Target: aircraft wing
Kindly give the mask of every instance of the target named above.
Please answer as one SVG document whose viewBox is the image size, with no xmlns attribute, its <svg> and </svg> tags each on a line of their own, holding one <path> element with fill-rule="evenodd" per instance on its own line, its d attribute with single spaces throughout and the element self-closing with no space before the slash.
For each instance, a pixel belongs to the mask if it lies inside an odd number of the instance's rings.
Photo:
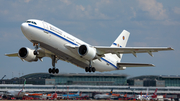
<svg viewBox="0 0 180 101">
<path fill-rule="evenodd" d="M 18 53 L 15 53 L 11 54 L 5 54 L 6 56 L 13 57 L 18 57 Z"/>
<path fill-rule="evenodd" d="M 169 47 L 123 47 L 125 48 L 117 47 L 109 47 L 99 46 L 95 46 L 95 47 L 97 50 L 97 54 L 102 55 L 107 53 L 118 54 L 133 54 L 136 58 L 136 53 L 147 53 L 152 56 L 153 56 L 152 53 L 153 52 L 163 51 L 170 50 L 174 50 L 173 48 Z"/>
<path fill-rule="evenodd" d="M 154 67 L 154 65 L 153 64 L 149 64 L 135 63 L 117 63 L 117 66 L 122 67 Z"/>
<path fill-rule="evenodd" d="M 37 55 L 37 58 L 42 59 L 40 58 L 47 57 L 51 57 L 53 54 L 54 56 L 54 54 L 47 50 L 43 49 L 39 49 L 37 50 L 39 53 L 39 55 Z M 5 56 L 12 57 L 19 57 L 18 53 L 14 53 L 10 54 L 5 54 Z M 20 58 L 22 61 L 24 60 Z"/>
</svg>

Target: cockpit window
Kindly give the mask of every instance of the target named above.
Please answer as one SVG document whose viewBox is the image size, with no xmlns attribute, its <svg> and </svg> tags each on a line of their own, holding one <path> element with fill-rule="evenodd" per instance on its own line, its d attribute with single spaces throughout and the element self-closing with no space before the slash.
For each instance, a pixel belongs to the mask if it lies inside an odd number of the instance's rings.
<svg viewBox="0 0 180 101">
<path fill-rule="evenodd" d="M 26 21 L 26 23 L 31 23 L 36 25 L 36 22 L 32 21 Z"/>
</svg>

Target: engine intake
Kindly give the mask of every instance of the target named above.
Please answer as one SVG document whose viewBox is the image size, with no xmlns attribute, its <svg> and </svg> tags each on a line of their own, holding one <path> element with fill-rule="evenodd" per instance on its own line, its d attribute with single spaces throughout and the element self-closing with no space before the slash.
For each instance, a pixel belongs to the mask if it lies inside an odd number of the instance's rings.
<svg viewBox="0 0 180 101">
<path fill-rule="evenodd" d="M 96 49 L 92 47 L 85 45 L 81 45 L 78 50 L 79 55 L 88 60 L 91 60 L 95 58 L 96 54 Z"/>
<path fill-rule="evenodd" d="M 38 59 L 36 55 L 34 55 L 34 50 L 31 49 L 26 47 L 22 47 L 19 51 L 18 53 L 19 57 L 29 62 L 35 61 L 39 60 Z"/>
</svg>

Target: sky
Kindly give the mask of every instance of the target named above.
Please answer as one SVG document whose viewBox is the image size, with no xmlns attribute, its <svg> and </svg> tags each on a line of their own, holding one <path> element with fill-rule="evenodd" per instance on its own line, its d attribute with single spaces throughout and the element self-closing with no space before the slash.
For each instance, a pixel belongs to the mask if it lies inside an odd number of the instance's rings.
<svg viewBox="0 0 180 101">
<path fill-rule="evenodd" d="M 43 20 L 50 23 L 76 37 L 92 45 L 97 46 L 110 46 L 121 32 L 125 29 L 131 33 L 126 47 L 170 47 L 174 48 L 174 51 L 164 51 L 153 53 L 154 57 L 152 57 L 147 53 L 137 54 L 137 57 L 135 57 L 131 54 L 127 54 L 123 55 L 122 62 L 151 63 L 155 65 L 155 67 L 143 67 L 128 68 L 125 70 L 120 70 L 102 73 L 110 73 L 125 74 L 129 77 L 139 76 L 144 75 L 180 75 L 180 65 L 179 67 L 180 59 L 180 39 L 180 0 L 174 0 L 173 1 L 167 0 L 0 0 L 0 69 L 0 78 L 6 75 L 5 79 L 10 79 L 13 77 L 19 77 L 26 74 L 43 72 L 44 73 L 48 73 L 48 69 L 52 67 L 50 58 L 43 58 L 43 62 L 40 61 L 36 62 L 24 62 L 20 59 L 16 57 L 11 58 L 4 55 L 7 53 L 16 53 L 22 47 L 28 47 L 34 50 L 33 44 L 22 34 L 20 26 L 24 22 L 28 19 L 36 19 Z M 60 60 L 55 66 L 60 69 L 60 73 L 86 73 L 85 70 L 78 67 L 74 65 Z"/>
</svg>

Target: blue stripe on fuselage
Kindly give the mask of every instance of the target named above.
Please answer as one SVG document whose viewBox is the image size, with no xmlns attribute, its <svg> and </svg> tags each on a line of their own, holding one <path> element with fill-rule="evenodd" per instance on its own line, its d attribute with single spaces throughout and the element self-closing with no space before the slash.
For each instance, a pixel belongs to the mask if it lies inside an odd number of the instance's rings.
<svg viewBox="0 0 180 101">
<path fill-rule="evenodd" d="M 45 29 L 41 27 L 30 24 L 28 24 L 29 26 L 34 27 L 39 29 L 50 33 L 68 42 L 74 45 L 79 46 L 77 44 L 59 35 L 49 30 Z M 118 69 L 116 66 L 107 60 L 103 58 L 101 58 L 102 60 L 108 63 L 117 69 Z"/>
<path fill-rule="evenodd" d="M 79 46 L 75 43 L 74 43 L 71 41 L 55 33 L 51 31 L 37 26 L 30 24 L 28 24 L 28 25 L 42 30 L 50 33 L 58 37 L 59 37 L 64 40 L 74 45 Z"/>
<path fill-rule="evenodd" d="M 100 58 L 111 65 L 117 69 L 118 69 L 116 66 L 107 60 L 103 58 Z"/>
</svg>

